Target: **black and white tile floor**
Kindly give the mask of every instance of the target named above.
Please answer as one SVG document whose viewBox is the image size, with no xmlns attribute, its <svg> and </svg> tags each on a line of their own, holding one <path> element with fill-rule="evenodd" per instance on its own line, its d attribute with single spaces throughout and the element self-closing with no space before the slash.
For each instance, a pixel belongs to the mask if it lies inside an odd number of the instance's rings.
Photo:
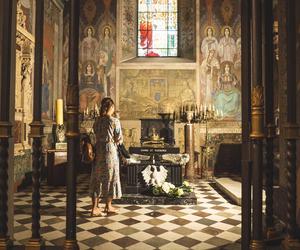
<svg viewBox="0 0 300 250">
<path fill-rule="evenodd" d="M 239 241 L 241 230 L 241 208 L 228 202 L 208 183 L 200 180 L 195 186 L 195 192 L 199 203 L 193 206 L 155 205 L 117 205 L 120 209 L 118 214 L 105 217 L 90 217 L 91 204 L 88 195 L 88 175 L 81 175 L 78 177 L 77 194 L 77 239 L 79 243 L 80 249 L 103 249 L 107 250 L 120 249 L 170 249 L 174 250 L 181 249 L 222 249 L 231 250 L 240 249 Z M 65 238 L 65 216 L 66 194 L 65 187 L 50 187 L 42 184 L 41 193 L 41 235 L 45 240 L 47 246 L 62 246 Z M 25 244 L 31 235 L 31 188 L 15 194 L 15 200 L 14 245 Z"/>
</svg>

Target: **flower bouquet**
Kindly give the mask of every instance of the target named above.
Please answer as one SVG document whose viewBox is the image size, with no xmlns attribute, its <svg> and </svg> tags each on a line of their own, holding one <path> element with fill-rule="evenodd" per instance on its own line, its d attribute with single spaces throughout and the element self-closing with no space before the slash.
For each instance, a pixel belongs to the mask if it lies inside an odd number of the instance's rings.
<svg viewBox="0 0 300 250">
<path fill-rule="evenodd" d="M 166 196 L 176 198 L 183 196 L 188 195 L 188 193 L 192 192 L 192 188 L 188 182 L 186 181 L 184 181 L 182 186 L 178 187 L 174 187 L 176 186 L 171 183 L 167 182 L 165 182 L 161 185 L 153 185 L 152 187 L 152 191 L 153 195 L 158 196 Z"/>
</svg>

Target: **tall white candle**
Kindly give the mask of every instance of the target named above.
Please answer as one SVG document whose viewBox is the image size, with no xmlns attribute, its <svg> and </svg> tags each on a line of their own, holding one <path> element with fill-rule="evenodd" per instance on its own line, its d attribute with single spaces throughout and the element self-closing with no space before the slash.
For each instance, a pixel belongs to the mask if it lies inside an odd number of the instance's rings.
<svg viewBox="0 0 300 250">
<path fill-rule="evenodd" d="M 63 99 L 57 99 L 56 102 L 56 121 L 57 125 L 63 125 Z"/>
</svg>

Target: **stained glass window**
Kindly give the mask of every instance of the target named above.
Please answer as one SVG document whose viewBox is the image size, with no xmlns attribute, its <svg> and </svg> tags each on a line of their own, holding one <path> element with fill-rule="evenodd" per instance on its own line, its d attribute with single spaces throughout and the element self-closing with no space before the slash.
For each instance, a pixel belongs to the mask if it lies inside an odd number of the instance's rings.
<svg viewBox="0 0 300 250">
<path fill-rule="evenodd" d="M 173 56 L 177 56 L 178 27 L 177 14 L 177 0 L 138 0 L 138 56 L 145 57 Z"/>
</svg>

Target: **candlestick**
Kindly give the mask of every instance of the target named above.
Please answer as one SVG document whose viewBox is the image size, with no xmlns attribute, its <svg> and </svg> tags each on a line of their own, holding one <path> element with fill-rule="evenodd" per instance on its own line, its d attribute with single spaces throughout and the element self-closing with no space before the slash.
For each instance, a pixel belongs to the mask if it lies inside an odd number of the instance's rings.
<svg viewBox="0 0 300 250">
<path fill-rule="evenodd" d="M 63 125 L 63 99 L 57 99 L 56 102 L 56 121 L 57 125 Z"/>
</svg>

